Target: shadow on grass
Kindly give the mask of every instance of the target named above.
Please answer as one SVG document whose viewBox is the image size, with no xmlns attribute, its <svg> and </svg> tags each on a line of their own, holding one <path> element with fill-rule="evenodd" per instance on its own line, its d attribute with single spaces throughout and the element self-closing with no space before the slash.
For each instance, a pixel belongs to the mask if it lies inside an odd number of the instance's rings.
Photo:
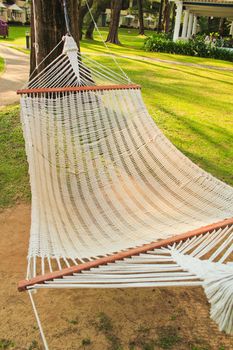
<svg viewBox="0 0 233 350">
<path fill-rule="evenodd" d="M 135 61 L 146 64 L 149 64 L 154 66 L 156 65 L 161 68 L 166 69 L 176 70 L 182 72 L 195 76 L 210 79 L 203 75 L 190 72 L 187 69 L 196 69 L 201 72 L 207 72 L 211 73 L 213 70 L 212 66 L 214 67 L 214 61 L 213 65 L 206 65 L 206 68 L 204 63 L 194 62 L 189 62 L 185 61 L 185 58 L 181 59 L 178 56 L 175 60 L 170 58 L 169 55 L 167 59 L 159 58 L 158 56 L 158 62 L 156 57 L 148 57 L 148 54 L 153 55 L 153 53 L 147 53 L 143 49 L 143 45 L 137 47 L 131 46 L 124 44 L 117 46 L 113 44 L 108 44 L 110 52 L 104 50 L 106 50 L 103 43 L 99 41 L 95 40 L 90 40 L 84 39 L 86 40 L 82 41 L 81 48 L 85 48 L 90 50 L 93 49 L 93 52 L 111 53 L 123 59 Z M 213 72 L 215 74 L 228 77 L 228 76 L 232 77 L 232 73 L 224 71 L 220 71 L 217 69 Z M 136 57 L 138 54 L 139 58 L 125 58 L 120 55 L 127 54 L 129 50 L 135 53 Z M 177 62 L 182 66 L 187 68 L 186 70 L 181 69 L 173 67 L 167 67 L 170 65 L 177 67 Z M 225 82 L 233 86 L 233 83 L 232 83 L 218 79 L 210 78 L 219 82 Z M 136 51 L 140 51 L 145 53 L 145 57 L 142 53 Z M 161 53 L 155 53 L 159 55 Z M 176 58 L 175 54 L 173 58 Z M 199 66 L 203 64 L 203 67 Z M 190 66 L 187 65 L 190 63 Z"/>
<path fill-rule="evenodd" d="M 184 133 L 182 130 L 182 134 L 176 133 L 172 140 L 176 145 L 177 148 L 195 163 L 215 176 L 233 186 L 232 165 L 233 153 L 231 145 L 233 137 L 233 133 L 225 128 L 211 125 L 208 123 L 202 123 L 188 118 L 184 116 L 180 116 L 167 108 L 159 108 L 162 112 L 167 114 L 173 118 L 181 124 L 183 129 L 187 129 L 185 133 L 187 138 L 184 142 Z M 193 147 L 186 147 L 187 144 L 191 145 L 190 139 L 198 140 L 196 141 L 200 144 Z M 210 132 L 214 134 L 210 136 Z M 219 159 L 221 159 L 221 163 L 219 163 Z"/>
<path fill-rule="evenodd" d="M 208 79 L 206 80 L 210 81 L 227 84 L 229 85 L 233 85 L 233 82 L 226 80 L 217 79 L 209 76 L 210 75 L 206 76 L 202 74 L 198 74 L 190 71 L 190 69 L 194 70 L 195 69 L 201 72 L 202 71 L 203 73 L 203 68 L 200 68 L 192 66 L 189 67 L 185 66 L 181 69 L 182 68 L 177 68 L 177 64 L 171 67 L 168 65 L 172 65 L 172 61 L 171 63 L 163 62 L 165 63 L 159 63 L 155 61 L 154 62 L 150 62 L 146 60 L 140 59 L 133 59 L 136 60 L 136 61 L 146 65 L 150 65 L 154 67 L 156 67 L 160 69 L 174 71 L 189 75 L 195 77 L 203 79 Z M 206 68 L 204 71 L 205 74 L 208 71 L 209 74 L 213 74 L 213 70 Z M 219 74 L 218 70 L 216 73 L 214 70 L 214 75 L 215 73 Z M 233 74 L 230 76 L 233 77 Z M 123 58 L 126 59 L 128 58 Z"/>
</svg>

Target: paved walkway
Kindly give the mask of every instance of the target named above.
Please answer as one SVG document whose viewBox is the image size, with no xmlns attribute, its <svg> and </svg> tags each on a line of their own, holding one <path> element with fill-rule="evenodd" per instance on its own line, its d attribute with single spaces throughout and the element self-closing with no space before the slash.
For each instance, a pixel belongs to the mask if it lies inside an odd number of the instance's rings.
<svg viewBox="0 0 233 350">
<path fill-rule="evenodd" d="M 19 101 L 19 97 L 16 93 L 16 90 L 21 88 L 28 79 L 29 65 L 29 56 L 17 50 L 8 47 L 0 44 L 0 57 L 3 57 L 5 60 L 5 69 L 4 73 L 0 77 L 0 106 L 4 106 L 10 104 L 12 104 Z"/>
</svg>

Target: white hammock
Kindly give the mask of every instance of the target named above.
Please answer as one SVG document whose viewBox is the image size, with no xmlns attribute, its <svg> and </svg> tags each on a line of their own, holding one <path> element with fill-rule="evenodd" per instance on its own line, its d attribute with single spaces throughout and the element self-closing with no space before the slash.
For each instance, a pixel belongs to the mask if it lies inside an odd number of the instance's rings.
<svg viewBox="0 0 233 350">
<path fill-rule="evenodd" d="M 32 210 L 30 243 L 28 255 L 28 268 L 26 280 L 20 282 L 19 289 L 78 287 L 94 288 L 202 285 L 212 306 L 211 315 L 221 329 L 229 333 L 233 332 L 233 218 L 233 189 L 202 170 L 176 149 L 157 127 L 149 115 L 143 102 L 139 86 L 132 84 L 125 75 L 117 74 L 85 55 L 81 58 L 74 40 L 66 35 L 63 53 L 35 77 L 31 79 L 25 89 L 21 91 L 21 116 L 28 160 L 32 195 Z"/>
</svg>

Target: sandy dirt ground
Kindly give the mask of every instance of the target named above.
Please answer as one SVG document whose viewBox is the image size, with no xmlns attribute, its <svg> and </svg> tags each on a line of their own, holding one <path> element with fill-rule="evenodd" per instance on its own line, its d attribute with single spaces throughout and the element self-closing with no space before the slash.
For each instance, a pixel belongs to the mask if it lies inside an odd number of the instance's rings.
<svg viewBox="0 0 233 350">
<path fill-rule="evenodd" d="M 201 288 L 161 288 L 151 289 L 83 290 L 55 290 L 39 291 L 35 294 L 35 298 L 50 348 L 56 350 L 60 349 L 123 350 L 127 349 L 132 350 L 172 349 L 179 350 L 233 350 L 233 338 L 220 332 L 215 324 L 209 317 L 209 305 Z M 13 349 L 24 350 L 43 349 L 29 299 L 28 294 L 17 292 L 17 282 L 25 276 L 27 247 L 30 223 L 30 205 L 21 204 L 0 213 L 0 279 L 0 349 Z"/>
</svg>

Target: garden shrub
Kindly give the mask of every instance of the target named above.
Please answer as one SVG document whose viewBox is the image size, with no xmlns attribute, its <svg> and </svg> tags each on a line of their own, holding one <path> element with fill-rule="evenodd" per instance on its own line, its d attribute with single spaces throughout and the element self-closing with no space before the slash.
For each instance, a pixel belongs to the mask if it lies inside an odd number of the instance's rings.
<svg viewBox="0 0 233 350">
<path fill-rule="evenodd" d="M 176 54 L 194 56 L 200 57 L 213 58 L 222 60 L 233 61 L 233 50 L 224 49 L 223 45 L 220 45 L 220 41 L 206 41 L 205 36 L 200 35 L 188 40 L 180 40 L 173 42 L 167 35 L 163 34 L 154 34 L 145 40 L 144 47 L 145 51 L 162 52 Z"/>
</svg>

